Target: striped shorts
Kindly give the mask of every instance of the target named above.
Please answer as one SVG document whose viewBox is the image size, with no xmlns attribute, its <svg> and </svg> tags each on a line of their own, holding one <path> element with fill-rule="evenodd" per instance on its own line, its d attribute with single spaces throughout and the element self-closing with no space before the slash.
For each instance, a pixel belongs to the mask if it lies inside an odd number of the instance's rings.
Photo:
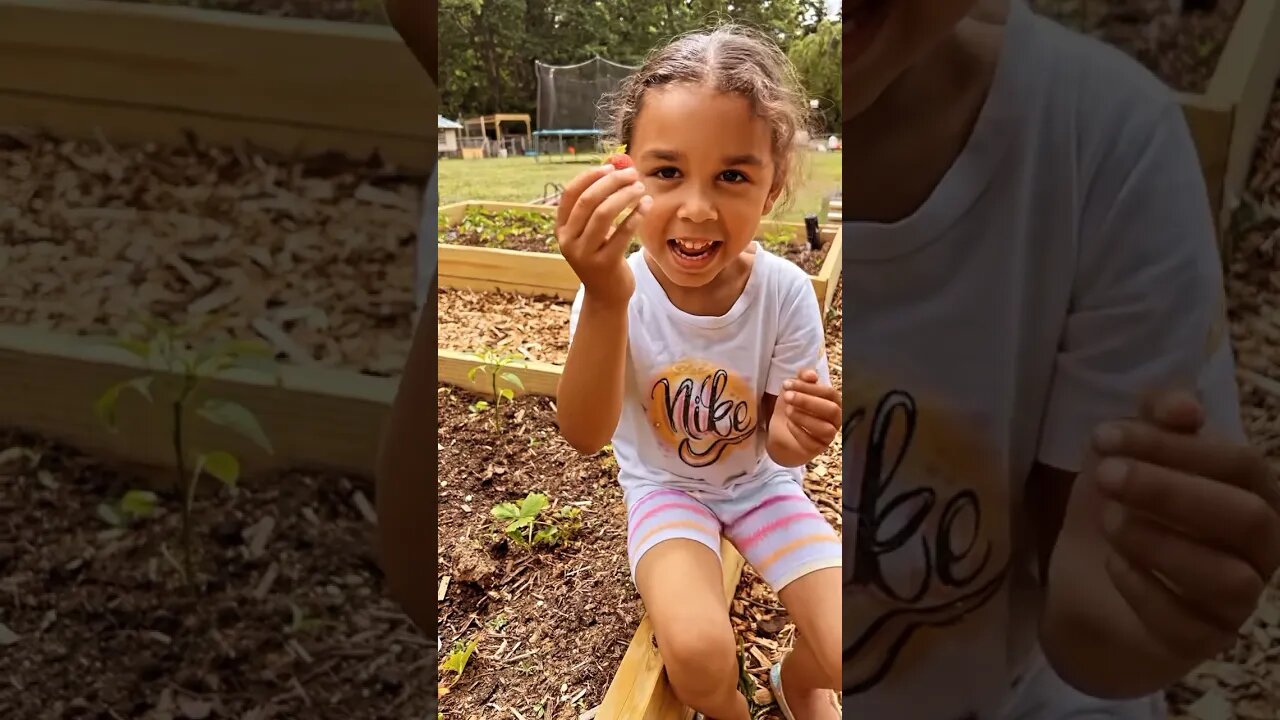
<svg viewBox="0 0 1280 720">
<path fill-rule="evenodd" d="M 795 580 L 813 571 L 842 565 L 842 547 L 840 537 L 795 480 L 786 476 L 777 476 L 736 492 L 732 498 L 654 485 L 629 489 L 626 495 L 628 518 L 628 555 L 633 583 L 637 565 L 644 553 L 663 541 L 677 538 L 694 540 L 708 547 L 720 558 L 721 534 L 725 536 L 752 567 L 776 592 Z"/>
</svg>

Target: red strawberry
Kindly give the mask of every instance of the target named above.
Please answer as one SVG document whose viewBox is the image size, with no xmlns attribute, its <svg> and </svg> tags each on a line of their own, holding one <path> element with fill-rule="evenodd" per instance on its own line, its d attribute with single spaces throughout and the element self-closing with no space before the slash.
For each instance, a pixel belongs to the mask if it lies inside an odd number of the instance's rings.
<svg viewBox="0 0 1280 720">
<path fill-rule="evenodd" d="M 608 160 L 617 171 L 635 166 L 633 160 L 626 154 L 620 154 L 611 155 Z"/>
</svg>

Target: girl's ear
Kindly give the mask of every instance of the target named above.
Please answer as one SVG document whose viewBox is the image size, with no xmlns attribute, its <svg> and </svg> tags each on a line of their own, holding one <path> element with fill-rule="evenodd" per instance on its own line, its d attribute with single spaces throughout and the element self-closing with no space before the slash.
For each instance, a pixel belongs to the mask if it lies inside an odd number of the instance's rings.
<svg viewBox="0 0 1280 720">
<path fill-rule="evenodd" d="M 786 176 L 780 172 L 776 177 L 767 197 L 763 209 L 762 215 L 767 215 L 772 212 L 781 194 Z"/>
</svg>

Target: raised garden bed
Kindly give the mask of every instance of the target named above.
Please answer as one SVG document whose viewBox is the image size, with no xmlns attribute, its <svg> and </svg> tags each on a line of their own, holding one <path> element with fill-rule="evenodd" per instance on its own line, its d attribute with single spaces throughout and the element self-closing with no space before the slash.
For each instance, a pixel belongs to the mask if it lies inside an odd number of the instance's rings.
<svg viewBox="0 0 1280 720">
<path fill-rule="evenodd" d="M 116 406 L 118 432 L 108 432 L 94 412 L 97 399 L 116 382 L 152 373 L 168 379 L 122 349 L 92 344 L 83 338 L 26 327 L 0 326 L 0 377 L 10 392 L 0 411 L 0 510 L 13 521 L 1 529 L 0 643 L 16 658 L 0 696 L 0 705 L 20 717 L 88 715 L 160 718 L 315 716 L 334 719 L 420 716 L 432 707 L 435 648 L 384 595 L 373 547 L 373 470 L 379 437 L 395 391 L 393 380 L 322 368 L 280 367 L 280 383 L 246 371 L 232 371 L 206 386 L 212 396 L 237 403 L 257 418 L 272 446 L 270 454 L 228 429 L 208 423 L 190 432 L 187 448 L 222 448 L 239 458 L 240 480 L 234 493 L 206 476 L 191 509 L 199 594 L 193 598 L 180 583 L 177 501 L 165 494 L 158 514 L 123 528 L 109 527 L 98 505 L 113 502 L 130 490 L 168 491 L 174 476 L 170 407 L 124 393 Z"/>
<path fill-rule="evenodd" d="M 439 208 L 439 274 L 441 288 L 465 288 L 475 290 L 505 290 L 536 295 L 549 295 L 571 300 L 578 290 L 579 280 L 556 249 L 553 224 L 557 209 L 551 206 L 501 203 L 461 202 Z M 761 225 L 762 242 L 774 253 L 790 258 L 808 272 L 821 306 L 825 309 L 830 307 L 840 269 L 842 228 L 830 225 L 819 226 L 823 247 L 821 251 L 810 251 L 806 245 L 804 223 L 782 223 L 766 222 Z"/>
<path fill-rule="evenodd" d="M 382 25 L 293 18 L 109 0 L 0 0 L 0 126 L 31 127 L 78 140 L 104 137 L 115 143 L 183 144 L 191 133 L 208 142 L 234 146 L 243 143 L 288 157 L 335 152 L 362 158 L 374 154 L 403 168 L 426 171 L 435 163 L 428 123 L 437 103 L 435 87 L 394 30 Z"/>
<path fill-rule="evenodd" d="M 1170 13 L 1167 0 L 1086 1 L 1094 10 L 1081 25 L 1079 0 L 1033 0 L 1033 7 L 1112 42 L 1146 64 L 1177 92 L 1195 141 L 1216 222 L 1223 231 L 1243 192 L 1256 144 L 1280 70 L 1280 4 L 1272 0 L 1220 0 L 1212 15 L 1179 17 Z M 1227 232 L 1220 233 L 1224 258 L 1230 255 Z"/>
<path fill-rule="evenodd" d="M 10 201 L 0 209 L 0 271 L 13 280 L 0 287 L 0 323 L 32 325 L 74 334 L 118 332 L 134 308 L 175 322 L 216 312 L 224 315 L 214 330 L 238 337 L 257 337 L 272 343 L 292 364 L 347 368 L 380 375 L 398 374 L 407 356 L 414 312 L 415 236 L 419 220 L 423 176 L 403 173 L 381 164 L 356 162 L 329 154 L 292 162 L 271 161 L 236 148 L 195 144 L 173 147 L 115 145 L 98 141 L 70 141 L 31 132 L 0 131 L 0 193 Z"/>
<path fill-rule="evenodd" d="M 445 654 L 476 641 L 472 662 L 460 677 L 446 673 L 441 682 L 452 688 L 442 701 L 442 711 L 483 709 L 484 717 L 512 714 L 572 720 L 584 712 L 613 720 L 686 720 L 687 714 L 669 688 L 647 619 L 638 618 L 643 611 L 626 570 L 624 510 L 611 456 L 606 452 L 585 459 L 569 448 L 556 432 L 552 402 L 560 366 L 517 360 L 504 368 L 519 373 L 527 391 L 534 382 L 545 388 L 486 409 L 476 405 L 493 397 L 473 395 L 458 387 L 489 393 L 488 372 L 471 382 L 465 372 L 478 361 L 457 351 L 441 350 L 441 377 L 453 376 L 440 390 L 441 537 L 458 538 L 450 547 L 441 547 L 441 625 Z M 567 330 L 567 303 L 550 298 L 529 298 L 510 293 L 440 290 L 441 346 L 470 347 L 477 344 L 465 325 L 478 325 L 486 346 L 510 353 L 556 360 L 560 348 L 530 338 Z M 724 547 L 724 580 L 734 628 L 745 644 L 745 667 L 756 683 L 757 719 L 780 720 L 767 689 L 767 670 L 794 641 L 793 629 L 775 595 L 729 545 Z M 501 502 L 520 502 L 530 492 L 545 493 L 554 511 L 571 503 L 581 508 L 583 527 L 575 539 L 558 548 L 529 551 L 498 537 L 490 509 Z M 838 445 L 813 462 L 806 473 L 806 488 L 835 527 L 840 528 L 841 453 Z M 838 287 L 827 316 L 828 352 L 834 381 L 839 387 L 842 368 L 841 302 Z M 560 315 L 532 337 L 518 333 L 543 314 Z"/>
</svg>

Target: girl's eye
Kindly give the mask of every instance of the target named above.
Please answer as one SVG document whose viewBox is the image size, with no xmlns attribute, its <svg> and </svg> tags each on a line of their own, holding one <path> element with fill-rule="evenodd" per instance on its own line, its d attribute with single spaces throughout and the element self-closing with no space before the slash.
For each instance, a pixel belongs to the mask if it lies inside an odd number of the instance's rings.
<svg viewBox="0 0 1280 720">
<path fill-rule="evenodd" d="M 722 177 L 732 183 L 746 182 L 748 179 L 746 175 L 736 170 L 729 170 L 722 173 Z"/>
<path fill-rule="evenodd" d="M 676 168 L 668 166 L 666 167 L 662 167 L 655 171 L 656 176 L 662 179 L 674 179 L 675 175 L 678 171 Z"/>
</svg>

